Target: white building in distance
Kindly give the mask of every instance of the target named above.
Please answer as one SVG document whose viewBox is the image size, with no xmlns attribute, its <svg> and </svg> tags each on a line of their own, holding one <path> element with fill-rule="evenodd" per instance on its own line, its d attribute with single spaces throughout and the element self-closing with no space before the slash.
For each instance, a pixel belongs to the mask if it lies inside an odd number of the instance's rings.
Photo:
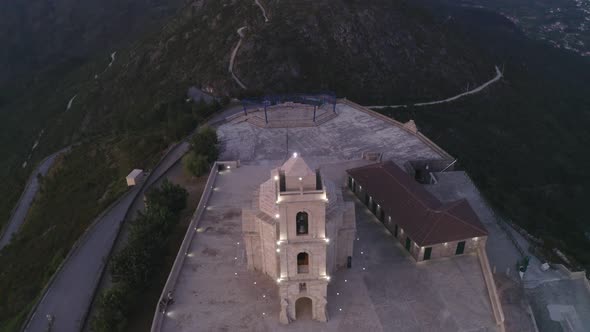
<svg viewBox="0 0 590 332">
<path fill-rule="evenodd" d="M 296 318 L 299 313 L 310 312 L 314 320 L 327 321 L 327 286 L 330 280 L 330 274 L 340 267 L 350 266 L 356 229 L 354 202 L 343 202 L 342 188 L 338 188 L 331 182 L 322 178 L 319 170 L 313 171 L 302 158 L 295 153 L 281 167 L 271 170 L 270 179 L 260 185 L 253 209 L 243 210 L 242 217 L 243 232 L 248 264 L 248 268 L 268 275 L 277 281 L 281 306 L 280 323 L 287 324 Z"/>
</svg>

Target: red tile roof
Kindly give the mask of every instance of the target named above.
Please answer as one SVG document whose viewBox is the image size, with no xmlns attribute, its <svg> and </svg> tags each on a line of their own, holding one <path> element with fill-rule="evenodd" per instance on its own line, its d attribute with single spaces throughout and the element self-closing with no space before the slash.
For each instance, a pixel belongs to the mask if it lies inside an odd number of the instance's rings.
<svg viewBox="0 0 590 332">
<path fill-rule="evenodd" d="M 441 243 L 467 239 L 487 235 L 487 231 L 469 204 L 465 199 L 447 203 L 442 203 L 401 169 L 391 161 L 347 170 L 348 174 L 362 187 L 362 191 L 367 192 L 384 211 L 386 216 L 390 215 L 393 222 L 399 225 L 418 246 L 427 246 Z"/>
</svg>

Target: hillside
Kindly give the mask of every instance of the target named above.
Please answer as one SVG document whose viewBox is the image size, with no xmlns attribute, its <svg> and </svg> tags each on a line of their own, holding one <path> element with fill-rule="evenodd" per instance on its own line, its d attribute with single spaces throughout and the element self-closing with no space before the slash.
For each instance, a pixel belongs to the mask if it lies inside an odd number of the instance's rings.
<svg viewBox="0 0 590 332">
<path fill-rule="evenodd" d="M 110 67 L 108 54 L 99 41 L 78 61 L 41 73 L 26 93 L 4 92 L 0 109 L 0 225 L 5 222 L 35 162 L 62 146 L 82 142 L 47 178 L 24 228 L 13 244 L 0 252 L 0 331 L 14 330 L 60 261 L 96 214 L 124 191 L 122 177 L 133 167 L 150 168 L 169 144 L 185 136 L 217 108 L 186 102 L 187 90 L 192 86 L 213 91 L 217 96 L 249 96 L 272 92 L 330 90 L 364 104 L 398 104 L 447 97 L 491 78 L 496 63 L 504 68 L 506 78 L 485 92 L 454 103 L 427 108 L 383 111 L 401 120 L 414 118 L 422 131 L 458 158 L 496 208 L 537 235 L 547 238 L 549 247 L 556 244 L 588 266 L 587 212 L 582 209 L 590 187 L 589 177 L 583 172 L 588 166 L 585 149 L 590 139 L 586 128 L 590 125 L 588 81 L 590 77 L 588 61 L 528 40 L 512 23 L 496 14 L 469 9 L 440 7 L 436 0 L 423 3 L 428 9 L 421 9 L 411 2 L 371 0 L 261 1 L 270 19 L 267 23 L 255 1 L 203 0 L 190 2 L 155 33 L 143 33 L 130 44 L 121 39 L 115 60 Z M 242 43 L 236 57 L 234 72 L 249 89 L 241 89 L 228 71 L 231 53 L 240 39 L 237 30 L 245 26 Z M 128 26 L 113 25 L 113 32 L 103 36 L 122 35 Z M 67 32 L 54 31 L 56 37 L 67 44 Z M 61 53 L 49 53 L 44 61 L 52 62 Z M 7 46 L 14 36 L 3 35 Z M 31 152 L 31 148 L 40 136 L 40 144 Z M 104 17 L 113 14 L 105 8 Z M 28 165 L 21 167 L 31 154 Z M 27 52 L 37 54 L 32 46 Z"/>
<path fill-rule="evenodd" d="M 358 97 L 361 102 L 393 102 L 428 96 L 440 96 L 486 79 L 493 70 L 493 64 L 479 51 L 471 47 L 459 36 L 450 34 L 425 11 L 413 7 L 404 2 L 348 1 L 264 2 L 271 20 L 266 24 L 259 8 L 254 2 L 227 1 L 194 1 L 184 8 L 157 33 L 145 35 L 126 47 L 117 50 L 116 58 L 109 67 L 109 57 L 97 54 L 93 60 L 76 65 L 74 69 L 40 75 L 32 91 L 8 98 L 0 113 L 0 153 L 5 156 L 0 163 L 0 216 L 3 224 L 35 162 L 62 146 L 80 142 L 71 154 L 59 161 L 56 168 L 43 182 L 41 194 L 32 207 L 24 228 L 12 244 L 0 252 L 0 294 L 0 330 L 15 330 L 24 317 L 45 283 L 78 237 L 96 214 L 125 190 L 121 180 L 132 167 L 150 168 L 168 145 L 186 135 L 217 107 L 185 102 L 187 90 L 192 86 L 209 89 L 219 96 L 241 96 L 267 92 L 334 90 L 340 96 Z M 247 25 L 242 48 L 238 54 L 234 71 L 251 89 L 245 91 L 239 87 L 228 72 L 230 54 L 240 38 L 236 30 Z M 38 138 L 40 142 L 36 149 L 30 150 Z"/>
<path fill-rule="evenodd" d="M 473 44 L 483 48 L 503 66 L 506 78 L 482 94 L 453 103 L 427 107 L 389 110 L 383 112 L 402 121 L 414 119 L 422 131 L 459 159 L 459 163 L 471 176 L 497 211 L 504 217 L 544 240 L 544 254 L 559 263 L 559 258 L 552 253 L 553 248 L 558 248 L 577 260 L 573 267 L 589 269 L 590 265 L 589 214 L 584 203 L 590 195 L 590 177 L 586 171 L 590 166 L 586 151 L 590 143 L 590 136 L 587 129 L 590 124 L 590 88 L 587 83 L 590 79 L 590 60 L 562 51 L 529 39 L 509 20 L 489 11 L 471 8 L 439 6 L 438 0 L 428 1 L 428 6 L 433 6 L 440 19 L 450 21 L 458 29 L 466 31 Z"/>
<path fill-rule="evenodd" d="M 87 0 L 78 1 L 64 0 L 30 0 L 25 2 L 17 0 L 5 0 L 0 3 L 0 40 L 3 45 L 0 54 L 0 87 L 14 88 L 14 82 L 31 84 L 30 78 L 38 77 L 40 72 L 55 70 L 63 70 L 83 63 L 100 52 L 121 46 L 144 34 L 146 30 L 153 29 L 175 13 L 176 9 L 183 5 L 184 0 L 105 0 L 101 1 Z"/>
<path fill-rule="evenodd" d="M 196 1 L 183 8 L 160 32 L 139 39 L 127 48 L 119 49 L 112 67 L 108 67 L 108 54 L 104 54 L 72 71 L 64 70 L 40 76 L 33 90 L 8 98 L 13 101 L 2 107 L 0 113 L 1 139 L 0 154 L 7 156 L 0 163 L 0 187 L 11 189 L 0 204 L 0 223 L 4 222 L 20 191 L 16 189 L 23 183 L 34 162 L 63 146 L 87 137 L 113 135 L 162 126 L 162 122 L 169 114 L 177 125 L 189 126 L 174 109 L 184 102 L 186 91 L 191 86 L 210 88 L 215 94 L 237 96 L 267 92 L 332 90 L 361 102 L 394 102 L 446 95 L 483 80 L 493 73 L 493 63 L 457 35 L 446 30 L 446 26 L 435 22 L 426 11 L 417 9 L 403 2 L 325 0 L 289 2 L 263 2 L 271 18 L 266 24 L 259 8 L 253 2 L 209 1 Z M 232 79 L 227 70 L 231 53 L 240 38 L 236 31 L 243 26 L 247 26 L 242 47 L 238 53 L 234 71 L 251 88 L 244 92 Z M 21 169 L 39 135 L 44 130 L 44 135 L 27 168 Z M 73 107 L 66 112 L 66 106 L 74 95 Z M 27 125 L 21 126 L 22 118 L 27 117 Z M 100 79 L 92 79 L 98 73 Z"/>
</svg>

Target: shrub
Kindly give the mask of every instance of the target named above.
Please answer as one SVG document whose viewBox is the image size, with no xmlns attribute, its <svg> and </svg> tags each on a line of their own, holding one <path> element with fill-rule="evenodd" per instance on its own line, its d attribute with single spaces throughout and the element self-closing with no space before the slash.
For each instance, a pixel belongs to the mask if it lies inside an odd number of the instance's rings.
<svg viewBox="0 0 590 332">
<path fill-rule="evenodd" d="M 190 174 L 194 176 L 202 176 L 208 171 L 209 167 L 209 163 L 206 156 L 201 155 L 197 155 L 193 150 L 187 154 L 183 160 L 184 167 L 186 171 Z"/>
<path fill-rule="evenodd" d="M 126 317 L 129 311 L 128 303 L 130 299 L 128 287 L 123 283 L 118 283 L 109 289 L 100 296 L 98 305 L 100 309 L 91 323 L 91 330 L 97 332 L 102 332 L 125 331 Z"/>
<path fill-rule="evenodd" d="M 201 155 L 206 157 L 208 163 L 211 163 L 218 159 L 219 151 L 217 147 L 218 141 L 217 133 L 213 128 L 209 127 L 203 127 L 193 136 L 190 142 L 191 147 L 191 151 L 197 155 Z"/>
</svg>

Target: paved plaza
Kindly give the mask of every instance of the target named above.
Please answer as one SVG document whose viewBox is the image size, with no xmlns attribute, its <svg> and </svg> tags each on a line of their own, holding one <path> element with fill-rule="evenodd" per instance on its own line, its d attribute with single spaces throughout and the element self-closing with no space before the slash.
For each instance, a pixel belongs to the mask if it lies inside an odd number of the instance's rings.
<svg viewBox="0 0 590 332">
<path fill-rule="evenodd" d="M 334 274 L 328 288 L 328 323 L 321 323 L 309 320 L 299 320 L 287 326 L 278 323 L 280 305 L 275 281 L 260 273 L 247 271 L 241 232 L 241 208 L 251 206 L 253 190 L 267 178 L 271 168 L 277 166 L 280 161 L 270 162 L 266 165 L 247 165 L 220 173 L 215 184 L 215 188 L 194 238 L 174 292 L 175 302 L 169 309 L 162 330 L 171 331 L 359 331 L 495 331 L 495 323 L 477 255 L 467 255 L 417 264 L 412 259 L 368 210 L 351 195 L 346 194 L 345 198 L 356 202 L 358 235 L 354 251 L 352 269 L 343 269 Z M 365 161 L 351 161 L 342 163 L 320 165 L 325 175 L 336 183 L 343 183 L 345 169 L 362 165 Z"/>
<path fill-rule="evenodd" d="M 259 161 L 285 159 L 291 152 L 299 152 L 307 161 L 312 159 L 326 161 L 359 159 L 362 152 L 383 152 L 383 160 L 393 159 L 400 164 L 408 160 L 421 159 L 441 159 L 441 156 L 415 136 L 400 128 L 368 114 L 356 110 L 346 104 L 337 104 L 337 117 L 317 127 L 291 128 L 261 128 L 254 126 L 247 122 L 232 123 L 223 125 L 218 128 L 218 133 L 222 146 L 221 160 Z"/>
<path fill-rule="evenodd" d="M 279 301 L 276 281 L 259 272 L 248 271 L 242 236 L 241 208 L 251 208 L 256 198 L 253 194 L 260 184 L 268 179 L 271 169 L 280 166 L 291 153 L 297 152 L 313 167 L 320 167 L 324 177 L 343 188 L 345 181 L 345 170 L 369 164 L 360 158 L 363 152 L 380 152 L 385 160 L 392 159 L 400 165 L 410 160 L 443 158 L 417 137 L 392 124 L 343 104 L 337 104 L 337 117 L 317 127 L 263 129 L 244 122 L 235 121 L 219 126 L 218 133 L 222 147 L 221 160 L 240 160 L 242 165 L 219 173 L 205 211 L 195 232 L 173 293 L 175 301 L 168 309 L 161 324 L 163 331 L 497 331 L 496 325 L 479 261 L 477 255 L 465 255 L 425 262 L 417 264 L 373 215 L 345 189 L 344 198 L 356 203 L 357 238 L 355 242 L 351 269 L 342 269 L 333 274 L 328 287 L 328 323 L 323 323 L 301 318 L 288 325 L 279 325 Z"/>
</svg>

